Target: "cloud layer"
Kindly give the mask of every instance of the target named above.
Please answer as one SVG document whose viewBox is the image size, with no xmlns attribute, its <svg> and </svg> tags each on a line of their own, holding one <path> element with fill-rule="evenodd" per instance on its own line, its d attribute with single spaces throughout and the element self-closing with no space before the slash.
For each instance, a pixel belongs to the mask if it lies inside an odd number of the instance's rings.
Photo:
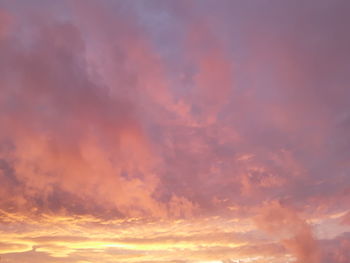
<svg viewBox="0 0 350 263">
<path fill-rule="evenodd" d="M 349 261 L 350 143 L 350 91 L 349 87 L 350 36 L 348 31 L 350 3 L 341 0 L 297 1 L 136 1 L 8 1 L 0 2 L 0 253 L 4 262 L 249 262 L 345 263 Z"/>
</svg>

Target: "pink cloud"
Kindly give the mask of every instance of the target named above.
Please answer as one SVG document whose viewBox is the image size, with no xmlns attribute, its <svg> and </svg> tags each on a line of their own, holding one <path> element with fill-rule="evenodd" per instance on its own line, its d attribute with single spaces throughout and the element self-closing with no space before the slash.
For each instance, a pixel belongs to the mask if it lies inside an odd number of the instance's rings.
<svg viewBox="0 0 350 263">
<path fill-rule="evenodd" d="M 256 218 L 256 223 L 259 228 L 276 237 L 281 240 L 281 242 L 285 248 L 297 258 L 296 262 L 301 263 L 311 262 L 316 263 L 320 263 L 320 254 L 319 247 L 310 227 L 305 221 L 301 219 L 293 209 L 284 206 L 277 202 L 273 202 L 273 203 L 266 205 L 259 213 Z"/>
<path fill-rule="evenodd" d="M 350 40 L 347 30 L 349 4 L 343 1 L 301 1 L 297 4 L 271 0 L 247 2 L 222 1 L 139 1 L 63 1 L 52 4 L 32 0 L 25 3 L 18 1 L 5 1 L 0 4 L 0 174 L 0 211 L 9 222 L 20 221 L 19 228 L 25 224 L 19 218 L 31 220 L 49 214 L 56 218 L 82 216 L 98 220 L 145 220 L 145 230 L 156 222 L 171 221 L 165 232 L 185 227 L 191 237 L 168 238 L 175 249 L 178 240 L 196 240 L 182 254 L 192 260 L 217 260 L 231 262 L 256 250 L 256 262 L 284 262 L 290 253 L 300 263 L 319 263 L 327 260 L 342 263 L 349 259 L 347 236 L 349 192 L 349 140 L 350 122 L 348 62 Z M 248 230 L 241 226 L 245 235 L 242 240 L 220 242 L 220 237 L 208 222 L 213 218 L 226 227 L 239 221 L 249 226 L 249 218 L 256 218 L 256 224 Z M 192 234 L 191 224 L 205 241 L 205 235 L 214 236 L 210 254 Z M 4 247 L 28 248 L 17 240 L 8 240 Z M 58 244 L 52 244 L 47 255 L 67 251 Z M 334 232 L 333 239 L 320 240 L 323 232 Z M 161 260 L 175 260 L 158 251 Z M 147 234 L 156 235 L 158 231 L 153 229 Z M 150 261 L 148 256 L 136 251 Z M 314 224 L 319 232 L 313 232 Z"/>
</svg>

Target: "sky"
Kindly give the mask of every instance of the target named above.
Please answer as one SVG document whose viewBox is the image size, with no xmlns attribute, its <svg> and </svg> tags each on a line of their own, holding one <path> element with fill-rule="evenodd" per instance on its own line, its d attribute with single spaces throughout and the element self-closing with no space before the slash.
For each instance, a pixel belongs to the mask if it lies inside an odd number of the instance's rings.
<svg viewBox="0 0 350 263">
<path fill-rule="evenodd" d="M 145 0 L 0 0 L 0 262 L 15 263 L 311 263 L 349 263 L 350 257 L 350 0 Z"/>
</svg>

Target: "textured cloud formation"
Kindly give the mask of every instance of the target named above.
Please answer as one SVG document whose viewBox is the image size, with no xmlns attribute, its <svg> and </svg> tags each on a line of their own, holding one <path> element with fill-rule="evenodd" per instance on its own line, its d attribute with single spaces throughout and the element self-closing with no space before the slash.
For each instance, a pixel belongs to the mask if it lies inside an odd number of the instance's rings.
<svg viewBox="0 0 350 263">
<path fill-rule="evenodd" d="M 279 203 L 274 202 L 263 209 L 263 210 L 256 220 L 258 226 L 262 229 L 282 239 L 283 245 L 297 257 L 297 262 L 301 263 L 312 262 L 319 263 L 319 255 L 318 246 L 313 236 L 309 225 L 297 216 L 296 212 L 289 208 L 284 207 Z"/>
<path fill-rule="evenodd" d="M 173 262 L 344 263 L 350 261 L 350 205 L 350 91 L 349 86 L 350 36 L 348 32 L 350 4 L 346 0 L 284 1 L 271 0 L 255 1 L 204 0 L 184 1 L 153 0 L 137 1 L 80 0 L 72 1 L 15 1 L 0 1 L 0 252 L 2 262 Z"/>
</svg>

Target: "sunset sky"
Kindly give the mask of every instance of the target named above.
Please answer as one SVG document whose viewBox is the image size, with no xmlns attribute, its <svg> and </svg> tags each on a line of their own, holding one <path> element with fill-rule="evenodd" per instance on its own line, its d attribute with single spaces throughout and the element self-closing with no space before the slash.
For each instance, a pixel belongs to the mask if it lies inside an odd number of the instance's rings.
<svg viewBox="0 0 350 263">
<path fill-rule="evenodd" d="M 314 263 L 350 263 L 350 0 L 0 0 L 0 263 Z"/>
</svg>

